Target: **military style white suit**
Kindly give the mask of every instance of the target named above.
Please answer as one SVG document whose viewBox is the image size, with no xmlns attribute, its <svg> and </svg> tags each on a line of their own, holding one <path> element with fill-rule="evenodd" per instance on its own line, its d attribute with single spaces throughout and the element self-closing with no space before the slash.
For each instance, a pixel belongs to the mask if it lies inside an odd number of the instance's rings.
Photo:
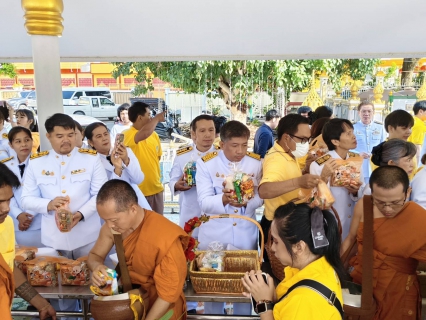
<svg viewBox="0 0 426 320">
<path fill-rule="evenodd" d="M 197 161 L 197 175 L 196 175 L 198 199 L 202 212 L 208 215 L 214 215 L 226 213 L 245 216 L 256 220 L 255 210 L 263 204 L 263 200 L 259 197 L 257 188 L 261 179 L 262 166 L 259 155 L 248 152 L 246 156 L 238 163 L 234 163 L 228 160 L 223 151 L 215 151 L 203 157 Z M 253 223 L 240 219 L 216 219 L 203 224 L 200 228 L 198 237 L 200 250 L 205 250 L 210 242 L 215 241 L 219 241 L 224 244 L 225 248 L 229 244 L 243 250 L 257 250 L 258 228 Z M 223 182 L 226 176 L 230 175 L 233 171 L 234 165 L 242 172 L 251 175 L 255 185 L 255 196 L 248 202 L 246 207 L 239 208 L 228 205 L 224 206 L 222 201 L 223 191 Z"/>
<path fill-rule="evenodd" d="M 22 197 L 22 205 L 23 209 L 43 214 L 41 228 L 43 244 L 56 249 L 71 251 L 95 242 L 98 237 L 101 225 L 99 216 L 96 210 L 96 197 L 101 187 L 107 180 L 106 172 L 96 151 L 85 149 L 74 148 L 69 155 L 58 155 L 54 150 L 46 151 L 31 156 L 28 167 L 25 173 Z M 61 233 L 55 224 L 54 212 L 46 210 L 49 202 L 59 196 L 70 196 L 70 202 L 69 207 L 73 213 L 80 211 L 84 217 L 69 233 Z"/>
<path fill-rule="evenodd" d="M 30 210 L 26 211 L 22 208 L 21 197 L 22 192 L 23 188 L 23 177 L 21 177 L 20 170 L 18 165 L 25 165 L 25 169 L 28 168 L 29 160 L 30 156 L 23 162 L 20 164 L 15 152 L 15 155 L 5 159 L 1 161 L 3 163 L 17 176 L 22 186 L 13 190 L 14 197 L 11 199 L 10 206 L 10 215 L 13 219 L 15 230 L 15 237 L 16 241 L 19 245 L 39 247 L 43 247 L 41 240 L 41 223 L 42 215 L 36 212 Z M 17 218 L 22 212 L 26 212 L 33 215 L 32 223 L 28 229 L 24 231 L 19 231 L 19 222 Z"/>
<path fill-rule="evenodd" d="M 357 197 L 349 193 L 347 189 L 343 187 L 330 187 L 330 182 L 327 183 L 335 200 L 333 206 L 337 212 L 341 221 L 342 227 L 342 241 L 346 238 L 349 232 L 350 226 L 352 220 L 354 207 L 357 200 L 363 196 L 365 186 L 362 169 L 361 167 L 361 180 L 363 183 L 358 191 Z M 322 157 L 311 163 L 310 170 L 311 174 L 320 176 L 324 167 L 324 163 L 328 158 L 341 159 L 335 150 L 329 152 Z M 345 160 L 351 157 L 359 156 L 360 155 L 350 152 L 349 152 Z"/>
<path fill-rule="evenodd" d="M 181 191 L 175 190 L 175 185 L 177 181 L 179 181 L 184 173 L 184 168 L 187 163 L 191 161 L 196 161 L 207 154 L 220 148 L 212 146 L 207 152 L 199 152 L 194 144 L 189 146 L 186 146 L 179 149 L 173 163 L 170 173 L 170 177 L 169 186 L 171 191 L 175 196 L 179 194 L 179 225 L 183 228 L 186 222 L 190 219 L 196 217 L 200 217 L 201 211 L 197 196 L 197 186 L 194 186 L 190 189 L 186 191 Z M 193 231 L 192 237 L 197 237 L 199 231 L 198 228 Z M 195 179 L 198 186 L 198 170 Z"/>
</svg>

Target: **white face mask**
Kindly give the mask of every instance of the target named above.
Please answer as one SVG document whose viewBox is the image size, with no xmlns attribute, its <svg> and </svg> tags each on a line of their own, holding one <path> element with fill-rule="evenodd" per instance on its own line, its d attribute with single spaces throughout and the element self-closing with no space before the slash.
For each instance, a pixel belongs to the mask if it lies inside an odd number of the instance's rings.
<svg viewBox="0 0 426 320">
<path fill-rule="evenodd" d="M 299 158 L 303 157 L 308 153 L 309 149 L 309 143 L 306 143 L 302 144 L 301 142 L 297 142 L 296 145 L 296 150 L 292 151 L 291 152 L 295 158 Z"/>
</svg>

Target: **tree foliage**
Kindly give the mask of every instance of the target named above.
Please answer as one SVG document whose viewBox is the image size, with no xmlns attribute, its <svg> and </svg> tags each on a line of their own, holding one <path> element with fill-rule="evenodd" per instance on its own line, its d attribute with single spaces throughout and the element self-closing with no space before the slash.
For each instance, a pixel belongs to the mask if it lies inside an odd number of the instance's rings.
<svg viewBox="0 0 426 320">
<path fill-rule="evenodd" d="M 189 93 L 206 93 L 208 97 L 217 94 L 223 98 L 228 107 L 235 107 L 245 114 L 249 97 L 261 92 L 273 93 L 279 88 L 284 88 L 288 99 L 291 92 L 303 90 L 308 86 L 312 78 L 312 71 L 326 71 L 334 88 L 340 89 L 342 75 L 348 75 L 356 80 L 363 79 L 365 75 L 373 73 L 374 67 L 379 63 L 379 59 L 329 59 L 327 60 L 281 60 L 211 61 L 154 62 L 128 62 L 124 63 L 118 62 L 114 63 L 115 68 L 112 75 L 116 78 L 122 75 L 135 74 L 135 79 L 138 83 L 134 90 L 134 95 L 140 95 L 153 90 L 153 74 L 163 81 L 168 82 L 174 87 Z"/>
<path fill-rule="evenodd" d="M 9 63 L 1 63 L 0 61 L 0 75 L 5 75 L 11 78 L 13 78 L 17 75 L 16 70 L 13 64 Z"/>
</svg>

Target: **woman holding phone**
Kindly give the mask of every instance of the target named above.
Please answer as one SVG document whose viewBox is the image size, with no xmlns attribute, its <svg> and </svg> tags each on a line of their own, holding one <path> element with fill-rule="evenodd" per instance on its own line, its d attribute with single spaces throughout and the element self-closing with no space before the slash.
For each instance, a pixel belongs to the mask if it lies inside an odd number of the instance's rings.
<svg viewBox="0 0 426 320">
<path fill-rule="evenodd" d="M 21 203 L 22 186 L 13 191 L 14 195 L 10 203 L 10 214 L 13 219 L 15 227 L 15 237 L 17 244 L 26 246 L 37 247 L 44 247 L 41 242 L 41 214 L 23 210 Z M 14 127 L 9 131 L 8 136 L 9 145 L 14 151 L 15 155 L 1 161 L 16 175 L 21 183 L 22 185 L 25 170 L 28 166 L 33 143 L 32 135 L 29 129 L 22 127 Z"/>
<path fill-rule="evenodd" d="M 271 248 L 282 264 L 286 265 L 284 279 L 275 289 L 273 279 L 268 275 L 265 282 L 260 271 L 252 271 L 241 278 L 245 289 L 244 295 L 252 298 L 256 301 L 255 310 L 260 315 L 261 320 L 284 319 L 288 320 L 311 319 L 329 319 L 333 320 L 342 319 L 342 311 L 343 303 L 341 285 L 345 272 L 340 257 L 340 236 L 335 216 L 328 211 L 317 208 L 312 209 L 306 204 L 295 205 L 291 202 L 277 209 L 271 226 L 272 244 Z M 336 298 L 333 303 L 317 291 L 323 292 L 328 298 L 332 293 Z M 313 282 L 299 282 L 303 280 L 313 280 Z"/>
<path fill-rule="evenodd" d="M 98 152 L 107 174 L 108 180 L 117 179 L 125 181 L 132 185 L 138 197 L 138 201 L 140 206 L 146 209 L 151 210 L 151 209 L 145 197 L 137 186 L 144 180 L 144 175 L 140 168 L 138 160 L 130 148 L 125 147 L 122 142 L 116 140 L 114 147 L 112 149 L 110 135 L 106 126 L 106 125 L 100 122 L 95 122 L 86 127 L 84 134 L 90 147 Z"/>
</svg>

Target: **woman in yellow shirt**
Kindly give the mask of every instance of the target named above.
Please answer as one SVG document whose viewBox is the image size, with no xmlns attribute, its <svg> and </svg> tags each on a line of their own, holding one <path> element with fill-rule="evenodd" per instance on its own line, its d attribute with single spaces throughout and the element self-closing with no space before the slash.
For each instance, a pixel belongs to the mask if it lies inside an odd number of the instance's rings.
<svg viewBox="0 0 426 320">
<path fill-rule="evenodd" d="M 262 320 L 283 319 L 287 320 L 314 319 L 335 320 L 342 319 L 342 313 L 343 302 L 340 281 L 344 276 L 344 269 L 339 256 L 340 248 L 340 236 L 334 215 L 328 211 L 317 208 L 311 209 L 306 204 L 296 205 L 292 202 L 277 208 L 271 228 L 272 242 L 272 249 L 282 264 L 289 266 L 285 268 L 285 277 L 275 290 L 272 278 L 267 277 L 268 285 L 262 280 L 261 271 L 247 273 L 242 279 L 245 289 L 244 296 L 252 296 L 257 303 L 257 310 Z M 336 299 L 334 305 L 322 295 L 311 288 L 304 286 L 297 287 L 286 295 L 290 288 L 303 280 L 314 280 L 322 290 L 334 293 Z"/>
</svg>

